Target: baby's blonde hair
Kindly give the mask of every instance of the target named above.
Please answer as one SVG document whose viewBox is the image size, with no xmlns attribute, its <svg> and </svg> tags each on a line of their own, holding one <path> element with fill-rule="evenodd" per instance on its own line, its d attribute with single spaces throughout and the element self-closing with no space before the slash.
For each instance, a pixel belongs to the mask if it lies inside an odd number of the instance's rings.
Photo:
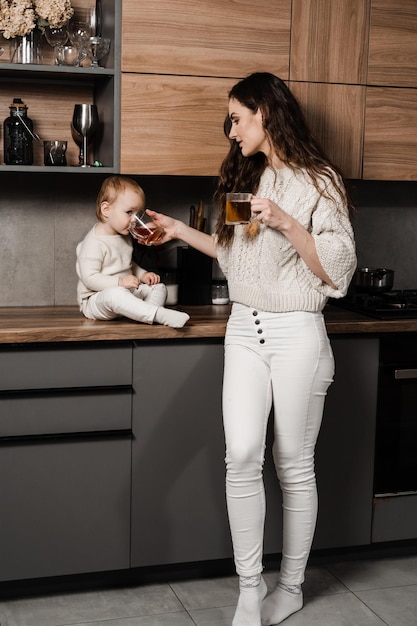
<svg viewBox="0 0 417 626">
<path fill-rule="evenodd" d="M 96 200 L 96 215 L 99 221 L 104 221 L 101 208 L 103 202 L 107 202 L 111 205 L 119 194 L 129 189 L 138 194 L 140 197 L 144 207 L 146 201 L 145 194 L 140 185 L 134 179 L 124 176 L 118 175 L 114 175 L 105 179 L 102 184 Z"/>
</svg>

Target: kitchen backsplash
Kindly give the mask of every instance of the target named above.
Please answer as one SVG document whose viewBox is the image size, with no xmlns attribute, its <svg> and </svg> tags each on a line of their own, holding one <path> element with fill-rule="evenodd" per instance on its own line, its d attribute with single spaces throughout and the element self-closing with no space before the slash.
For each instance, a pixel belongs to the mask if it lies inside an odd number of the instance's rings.
<svg viewBox="0 0 417 626">
<path fill-rule="evenodd" d="M 354 223 L 359 267 L 375 267 L 391 269 L 395 270 L 394 283 L 393 289 L 417 289 L 417 182 L 359 181 L 350 181 L 349 185 L 352 198 L 357 208 Z"/>
<path fill-rule="evenodd" d="M 95 222 L 95 198 L 105 175 L 98 173 L 83 175 L 21 173 L 1 174 L 0 215 L 0 306 L 29 306 L 72 305 L 76 303 L 75 247 Z M 359 266 L 389 267 L 395 270 L 394 289 L 417 288 L 417 182 L 388 182 L 350 181 L 349 185 L 357 210 L 354 223 L 357 245 Z M 212 197 L 216 179 L 209 177 L 197 177 L 139 176 L 135 179 L 144 187 L 148 206 L 188 221 L 190 206 L 203 200 L 210 230 L 215 222 Z M 150 269 L 165 269 L 176 265 L 176 248 L 182 242 L 172 242 L 158 249 L 146 249 L 139 259 L 142 265 Z M 214 263 L 213 278 L 222 277 L 221 272 Z"/>
</svg>

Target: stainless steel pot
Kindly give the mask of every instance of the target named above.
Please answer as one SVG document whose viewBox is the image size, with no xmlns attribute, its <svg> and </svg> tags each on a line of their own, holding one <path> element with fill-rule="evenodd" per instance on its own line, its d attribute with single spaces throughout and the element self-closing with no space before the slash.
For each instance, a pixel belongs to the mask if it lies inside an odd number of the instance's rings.
<svg viewBox="0 0 417 626">
<path fill-rule="evenodd" d="M 371 268 L 366 267 L 364 268 L 358 268 L 355 272 L 352 281 L 352 285 L 357 291 L 367 293 L 378 293 L 390 291 L 392 289 L 394 281 L 394 270 L 382 268 L 371 269 Z"/>
</svg>

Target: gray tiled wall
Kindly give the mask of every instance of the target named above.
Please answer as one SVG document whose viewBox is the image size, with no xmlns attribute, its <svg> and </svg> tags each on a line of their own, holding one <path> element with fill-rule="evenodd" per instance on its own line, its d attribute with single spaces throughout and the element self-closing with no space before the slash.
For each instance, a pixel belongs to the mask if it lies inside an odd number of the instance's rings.
<svg viewBox="0 0 417 626">
<path fill-rule="evenodd" d="M 417 289 L 417 182 L 356 181 L 350 183 L 353 200 L 358 208 L 354 221 L 359 267 L 375 267 L 393 269 L 395 273 L 394 280 L 394 289 Z"/>
</svg>

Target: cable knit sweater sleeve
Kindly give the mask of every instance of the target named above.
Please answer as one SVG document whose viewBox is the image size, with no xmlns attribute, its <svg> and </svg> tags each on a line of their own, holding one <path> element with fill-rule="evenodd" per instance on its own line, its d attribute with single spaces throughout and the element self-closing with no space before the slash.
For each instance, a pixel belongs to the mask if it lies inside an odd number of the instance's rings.
<svg viewBox="0 0 417 626">
<path fill-rule="evenodd" d="M 217 246 L 218 262 L 228 281 L 230 300 L 268 311 L 278 312 L 295 311 L 321 311 L 329 297 L 341 298 L 345 295 L 356 265 L 356 258 L 353 232 L 346 204 L 339 196 L 330 180 L 324 178 L 318 191 L 304 171 L 285 168 L 276 172 L 267 167 L 261 178 L 257 196 L 269 198 L 300 223 L 313 236 L 318 256 L 325 271 L 337 288 L 333 289 L 312 272 L 285 236 L 278 231 L 261 223 L 258 235 L 252 239 L 246 236 L 245 226 L 239 225 L 234 227 L 234 239 L 230 246 Z"/>
<path fill-rule="evenodd" d="M 322 183 L 326 190 L 326 195 L 317 196 L 317 201 L 311 213 L 311 221 L 308 229 L 314 238 L 317 253 L 322 266 L 333 283 L 337 286 L 337 291 L 324 283 L 313 273 L 301 259 L 299 259 L 313 288 L 330 297 L 339 298 L 343 297 L 346 293 L 354 271 L 356 267 L 356 259 L 354 239 L 352 226 L 349 218 L 346 203 L 342 202 L 331 183 Z"/>
</svg>

